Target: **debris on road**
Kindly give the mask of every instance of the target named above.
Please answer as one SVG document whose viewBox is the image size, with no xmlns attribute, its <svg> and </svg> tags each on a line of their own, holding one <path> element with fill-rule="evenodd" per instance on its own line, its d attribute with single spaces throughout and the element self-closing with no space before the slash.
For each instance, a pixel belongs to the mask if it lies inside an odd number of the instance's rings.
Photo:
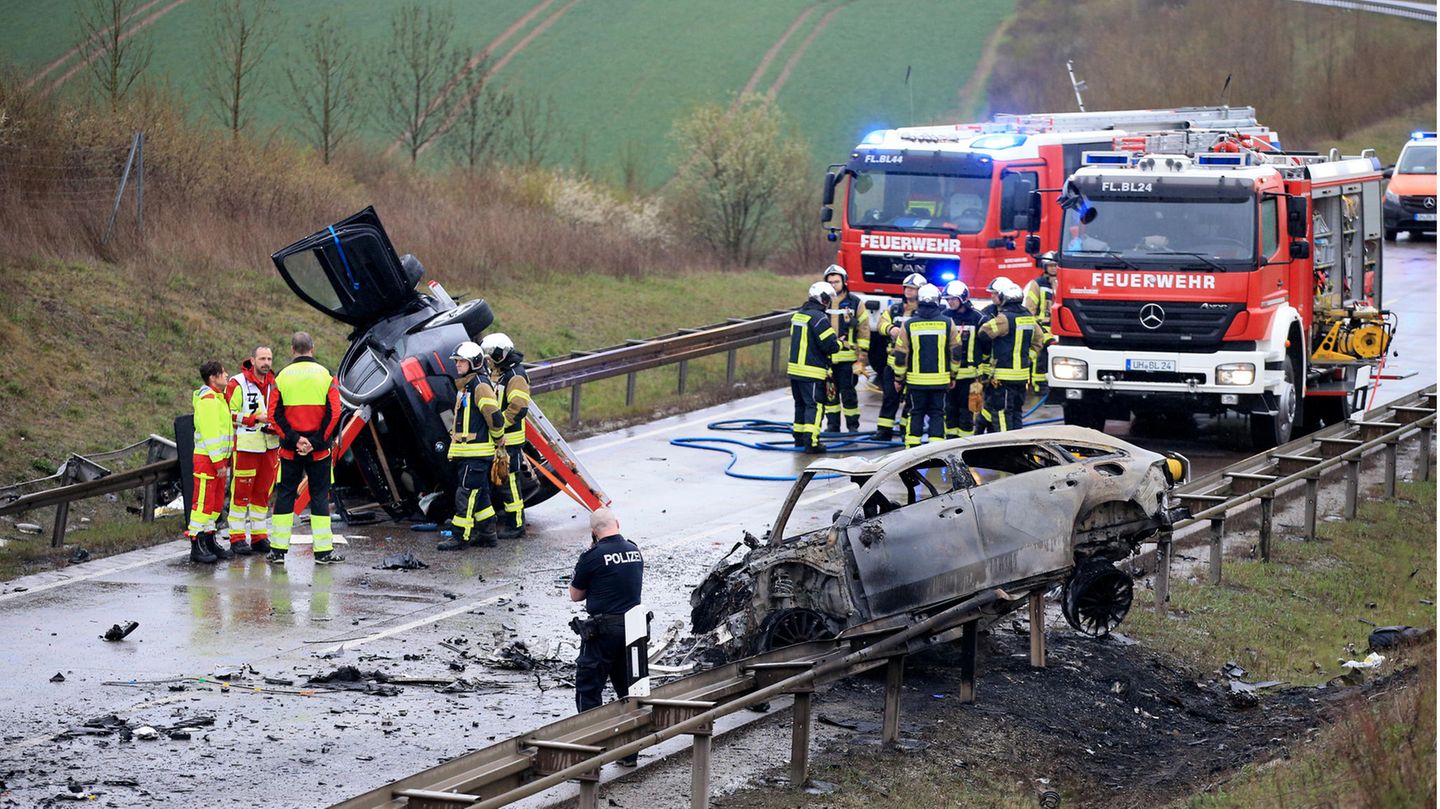
<svg viewBox="0 0 1440 809">
<path fill-rule="evenodd" d="M 356 691 L 379 696 L 399 696 L 400 690 L 397 686 L 388 684 L 391 678 L 386 674 L 377 670 L 363 672 L 354 666 L 347 665 L 340 667 L 329 673 L 311 676 L 307 680 L 307 684 L 325 684 L 337 689 L 349 691 Z"/>
<path fill-rule="evenodd" d="M 412 570 L 428 568 L 428 564 L 416 557 L 412 552 L 408 551 L 385 557 L 380 564 L 375 566 L 374 569 L 381 570 Z"/>
<path fill-rule="evenodd" d="M 67 561 L 71 564 L 80 564 L 90 561 L 91 557 L 91 553 L 85 548 L 81 546 L 77 546 Z"/>
<path fill-rule="evenodd" d="M 1386 657 L 1372 651 L 1363 661 L 1351 660 L 1342 662 L 1340 667 L 1351 670 L 1363 670 L 1378 669 L 1384 662 Z"/>
<path fill-rule="evenodd" d="M 122 640 L 134 631 L 139 625 L 137 621 L 127 621 L 122 624 L 115 624 L 100 637 L 104 640 L 110 642 L 117 642 Z"/>
<path fill-rule="evenodd" d="M 158 731 L 154 728 L 149 726 L 143 726 L 133 730 L 134 738 L 145 741 L 158 739 L 159 735 Z"/>
<path fill-rule="evenodd" d="M 1370 650 L 1388 649 L 1416 644 L 1429 641 L 1435 639 L 1435 629 L 1422 629 L 1410 626 L 1386 626 L 1376 628 L 1370 633 L 1368 641 Z"/>
<path fill-rule="evenodd" d="M 64 677 L 63 673 L 58 672 L 50 678 L 50 682 L 55 683 L 65 682 L 66 678 Z"/>
</svg>

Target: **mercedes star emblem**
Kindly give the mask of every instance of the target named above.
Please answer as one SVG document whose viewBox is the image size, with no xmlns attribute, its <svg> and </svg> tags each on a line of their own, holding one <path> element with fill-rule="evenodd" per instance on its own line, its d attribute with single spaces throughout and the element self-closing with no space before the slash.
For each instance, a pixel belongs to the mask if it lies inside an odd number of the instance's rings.
<svg viewBox="0 0 1440 809">
<path fill-rule="evenodd" d="M 1435 197 L 1426 197 L 1423 204 L 1425 208 L 1430 209 L 1434 209 L 1436 204 Z"/>
<path fill-rule="evenodd" d="M 1165 311 L 1161 306 L 1155 303 L 1148 303 L 1142 307 L 1139 313 L 1139 321 L 1142 326 L 1149 330 L 1154 330 L 1159 328 L 1163 325 L 1165 318 Z"/>
</svg>

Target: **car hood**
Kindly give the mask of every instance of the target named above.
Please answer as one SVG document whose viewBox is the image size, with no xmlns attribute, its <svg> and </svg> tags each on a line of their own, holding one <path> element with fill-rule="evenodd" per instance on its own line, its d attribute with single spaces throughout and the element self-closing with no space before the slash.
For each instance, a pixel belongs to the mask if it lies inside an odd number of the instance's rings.
<svg viewBox="0 0 1440 809">
<path fill-rule="evenodd" d="M 1435 196 L 1440 189 L 1440 182 L 1435 174 L 1396 174 L 1389 180 L 1388 190 L 1396 195 L 1405 196 Z"/>
</svg>

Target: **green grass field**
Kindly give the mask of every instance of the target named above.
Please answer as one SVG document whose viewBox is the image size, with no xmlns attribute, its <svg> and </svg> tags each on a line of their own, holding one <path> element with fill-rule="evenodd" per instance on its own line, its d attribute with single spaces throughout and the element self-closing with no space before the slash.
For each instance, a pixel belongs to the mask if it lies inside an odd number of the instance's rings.
<svg viewBox="0 0 1440 809">
<path fill-rule="evenodd" d="M 913 66 L 914 120 L 926 121 L 956 106 L 957 91 L 968 80 L 988 36 L 1013 9 L 1014 0 L 982 0 L 961 4 L 932 0 L 898 5 L 869 0 L 781 0 L 716 4 L 687 0 L 645 0 L 623 3 L 553 1 L 496 49 L 497 59 L 563 9 L 564 13 L 516 54 L 494 79 L 534 98 L 552 100 L 557 130 L 546 163 L 573 166 L 581 156 L 596 175 L 617 180 L 623 152 L 638 156 L 651 186 L 667 181 L 675 165 L 669 137 L 674 120 L 696 105 L 728 101 L 745 86 L 765 55 L 802 12 L 814 8 L 776 54 L 755 89 L 767 92 L 828 11 L 836 11 L 825 29 L 806 46 L 777 99 L 800 133 L 811 141 L 816 168 L 843 157 L 865 132 L 880 125 L 897 126 L 911 121 L 910 94 L 903 81 L 907 66 Z M 346 28 L 373 61 L 388 35 L 392 4 L 372 0 L 336 6 L 324 0 L 283 0 L 272 7 L 274 41 L 260 70 L 262 89 L 253 120 L 258 131 L 286 130 L 296 117 L 286 103 L 289 92 L 283 66 L 294 59 L 305 21 L 343 12 Z M 210 51 L 208 28 L 215 12 L 213 0 L 187 0 L 175 6 L 142 32 L 155 50 L 147 76 L 170 86 L 203 115 L 209 107 L 202 81 Z M 0 63 L 12 63 L 27 77 L 72 48 L 81 32 L 73 0 L 14 0 L 6 4 L 6 35 L 0 45 Z M 484 3 L 422 0 L 426 5 L 455 11 L 455 46 L 474 54 L 536 6 L 540 0 L 488 0 Z M 373 118 L 366 123 L 365 137 L 375 145 L 388 144 L 395 135 Z M 80 92 L 91 84 L 87 71 L 68 82 L 65 92 Z M 169 8 L 176 0 L 161 0 L 141 17 Z M 77 62 L 73 59 L 44 79 L 51 82 Z"/>
</svg>

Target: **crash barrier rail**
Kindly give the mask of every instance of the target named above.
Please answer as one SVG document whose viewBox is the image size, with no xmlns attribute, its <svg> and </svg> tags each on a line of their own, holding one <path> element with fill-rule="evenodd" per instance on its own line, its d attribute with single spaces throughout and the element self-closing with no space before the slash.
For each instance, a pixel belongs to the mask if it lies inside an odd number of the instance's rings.
<svg viewBox="0 0 1440 809">
<path fill-rule="evenodd" d="M 569 387 L 571 391 L 569 422 L 572 427 L 579 423 L 581 408 L 581 389 L 583 384 L 623 375 L 627 377 L 625 402 L 627 407 L 634 404 L 638 371 L 678 363 L 677 394 L 684 395 L 688 382 L 688 364 L 690 360 L 723 352 L 727 353 L 726 382 L 733 385 L 737 375 L 738 349 L 772 341 L 771 374 L 778 374 L 782 369 L 782 340 L 788 336 L 792 310 L 776 310 L 770 313 L 748 318 L 732 318 L 723 323 L 680 331 L 644 340 L 630 340 L 624 344 L 591 351 L 579 351 L 563 357 L 544 360 L 526 366 L 533 394 L 549 392 Z"/>
<path fill-rule="evenodd" d="M 1358 508 L 1361 464 L 1367 455 L 1383 450 L 1385 498 L 1397 497 L 1398 451 L 1401 441 L 1419 437 L 1413 475 L 1416 480 L 1428 480 L 1436 418 L 1437 387 L 1432 386 L 1245 460 L 1177 488 L 1176 495 L 1194 512 L 1190 518 L 1176 523 L 1171 532 L 1161 536 L 1156 548 L 1155 575 L 1156 611 L 1166 611 L 1173 533 L 1198 524 L 1209 522 L 1209 583 L 1218 584 L 1222 581 L 1223 551 L 1226 523 L 1231 511 L 1258 500 L 1260 507 L 1258 546 L 1261 561 L 1270 561 L 1274 524 L 1274 499 L 1282 490 L 1305 484 L 1304 537 L 1314 541 L 1319 515 L 1320 488 L 1325 475 L 1343 464 L 1345 492 L 1341 516 L 1354 520 Z"/>
<path fill-rule="evenodd" d="M 883 666 L 887 669 L 881 736 L 888 744 L 899 740 L 899 711 L 905 657 L 958 630 L 960 643 L 961 700 L 974 701 L 976 640 L 981 613 L 996 602 L 1028 598 L 1032 615 L 1031 663 L 1044 665 L 1043 621 L 1035 616 L 1043 607 L 1043 590 L 1014 595 L 993 588 L 925 617 L 914 624 L 887 635 L 811 641 L 733 662 L 659 686 L 648 696 L 627 697 L 459 757 L 335 805 L 331 809 L 499 809 L 573 779 L 580 781 L 579 809 L 596 809 L 600 768 L 682 734 L 691 736 L 691 808 L 709 807 L 711 746 L 716 720 L 787 694 L 793 697 L 790 781 L 797 786 L 807 781 L 814 688 Z"/>
<path fill-rule="evenodd" d="M 143 488 L 141 515 L 144 522 L 154 521 L 160 485 L 178 480 L 180 468 L 176 446 L 170 439 L 152 434 L 145 440 L 117 450 L 85 456 L 73 454 L 63 463 L 55 475 L 0 488 L 0 516 L 19 514 L 33 509 L 55 506 L 56 510 L 51 542 L 52 547 L 63 547 L 67 526 L 70 502 L 136 488 Z M 134 469 L 114 473 L 105 464 L 141 451 L 145 451 L 146 463 Z"/>
<path fill-rule="evenodd" d="M 1436 8 L 1432 5 L 1427 8 L 1424 4 L 1414 2 L 1410 0 L 1297 0 L 1295 1 L 1312 5 L 1358 11 L 1426 22 L 1434 24 L 1438 18 Z"/>
</svg>

